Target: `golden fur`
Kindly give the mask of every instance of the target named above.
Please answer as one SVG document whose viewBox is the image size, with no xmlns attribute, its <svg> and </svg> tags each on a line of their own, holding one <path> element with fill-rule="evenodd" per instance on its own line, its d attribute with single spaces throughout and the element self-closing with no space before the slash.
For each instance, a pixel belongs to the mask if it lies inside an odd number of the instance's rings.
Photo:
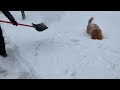
<svg viewBox="0 0 120 90">
<path fill-rule="evenodd" d="M 86 32 L 91 35 L 91 39 L 95 39 L 102 40 L 103 38 L 102 31 L 97 24 L 92 23 L 92 22 L 94 18 L 92 17 L 91 17 L 88 22 L 87 28 Z"/>
</svg>

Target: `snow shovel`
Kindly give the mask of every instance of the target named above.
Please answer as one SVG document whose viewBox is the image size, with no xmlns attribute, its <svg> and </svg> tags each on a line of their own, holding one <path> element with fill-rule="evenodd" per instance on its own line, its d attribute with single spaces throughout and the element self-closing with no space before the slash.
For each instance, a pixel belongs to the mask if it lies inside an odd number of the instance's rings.
<svg viewBox="0 0 120 90">
<path fill-rule="evenodd" d="M 34 27 L 36 30 L 40 32 L 45 30 L 49 28 L 43 23 L 37 24 L 32 23 L 32 25 L 20 24 L 19 22 L 18 25 L 30 27 Z M 14 23 L 11 22 L 0 20 L 0 22 L 12 24 Z"/>
</svg>

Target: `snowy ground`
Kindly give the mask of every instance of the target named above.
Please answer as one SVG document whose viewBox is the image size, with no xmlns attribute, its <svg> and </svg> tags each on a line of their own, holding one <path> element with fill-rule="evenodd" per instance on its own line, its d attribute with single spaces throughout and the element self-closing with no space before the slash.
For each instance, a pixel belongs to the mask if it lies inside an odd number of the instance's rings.
<svg viewBox="0 0 120 90">
<path fill-rule="evenodd" d="M 43 22 L 49 26 L 49 27 L 50 28 L 43 32 L 38 32 L 33 28 L 26 27 L 20 26 L 14 26 L 9 24 L 1 23 L 5 37 L 7 53 L 8 53 L 8 57 L 4 58 L 0 56 L 0 78 L 3 79 L 9 78 L 10 79 L 17 79 L 15 78 L 24 79 L 97 79 L 116 79 L 120 78 L 120 44 L 119 40 L 120 36 L 120 12 L 111 11 L 78 11 L 68 11 L 26 11 L 26 16 L 27 16 L 26 20 L 22 20 L 21 14 L 20 11 L 11 11 L 15 18 L 18 22 L 27 24 Z M 95 17 L 94 22 L 99 25 L 103 32 L 104 38 L 103 40 L 91 40 L 89 35 L 87 35 L 85 31 L 88 21 L 91 16 Z M 3 20 L 8 20 L 1 12 L 0 17 Z"/>
</svg>

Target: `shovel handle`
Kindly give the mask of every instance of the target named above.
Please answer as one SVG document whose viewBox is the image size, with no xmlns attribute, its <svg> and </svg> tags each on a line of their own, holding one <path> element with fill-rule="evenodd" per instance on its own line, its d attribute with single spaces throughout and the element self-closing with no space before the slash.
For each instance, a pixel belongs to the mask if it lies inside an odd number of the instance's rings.
<svg viewBox="0 0 120 90">
<path fill-rule="evenodd" d="M 32 25 L 20 24 L 19 22 L 18 25 L 30 27 L 34 27 Z M 10 24 L 14 24 L 11 22 L 0 20 L 0 22 L 9 23 Z"/>
</svg>

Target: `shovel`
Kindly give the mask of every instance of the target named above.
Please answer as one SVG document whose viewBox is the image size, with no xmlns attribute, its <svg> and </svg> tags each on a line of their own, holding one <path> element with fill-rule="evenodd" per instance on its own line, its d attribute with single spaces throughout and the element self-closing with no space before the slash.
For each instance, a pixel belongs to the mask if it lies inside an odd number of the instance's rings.
<svg viewBox="0 0 120 90">
<path fill-rule="evenodd" d="M 49 28 L 43 23 L 37 24 L 32 23 L 32 25 L 20 24 L 19 22 L 18 25 L 30 27 L 36 28 L 35 29 L 40 32 L 45 30 Z M 11 22 L 0 20 L 0 22 L 12 24 L 14 23 Z"/>
</svg>

